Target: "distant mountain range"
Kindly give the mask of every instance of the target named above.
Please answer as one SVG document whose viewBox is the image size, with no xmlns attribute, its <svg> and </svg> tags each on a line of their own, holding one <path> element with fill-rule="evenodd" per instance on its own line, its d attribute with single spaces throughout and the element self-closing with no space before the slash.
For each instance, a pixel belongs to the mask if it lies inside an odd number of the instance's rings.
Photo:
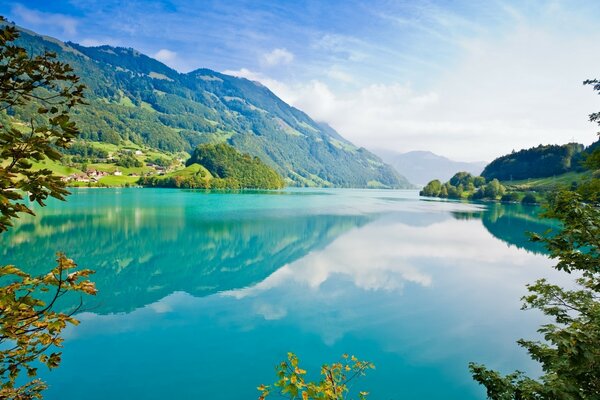
<svg viewBox="0 0 600 400">
<path fill-rule="evenodd" d="M 74 118 L 80 127 L 83 139 L 118 144 L 130 142 L 172 152 L 191 151 L 197 144 L 226 142 L 240 151 L 256 156 L 275 169 L 285 178 L 288 185 L 305 186 L 370 187 L 409 187 L 411 183 L 378 157 L 365 149 L 356 147 L 330 127 L 316 122 L 303 112 L 285 103 L 260 83 L 219 73 L 208 69 L 199 69 L 185 74 L 177 72 L 164 64 L 133 49 L 107 46 L 87 47 L 41 35 L 19 27 L 22 33 L 17 43 L 36 55 L 48 50 L 56 53 L 59 60 L 70 64 L 88 88 L 87 95 L 88 106 L 81 107 Z M 12 116 L 26 122 L 35 115 L 35 108 L 8 110 Z"/>
<path fill-rule="evenodd" d="M 483 170 L 487 163 L 483 161 L 477 162 L 464 162 L 454 161 L 447 158 L 428 151 L 414 151 L 402 153 L 381 149 L 375 151 L 385 162 L 391 165 L 411 182 L 420 185 L 424 185 L 434 179 L 439 179 L 443 182 L 447 181 L 458 171 L 465 171 L 478 176 Z"/>
</svg>

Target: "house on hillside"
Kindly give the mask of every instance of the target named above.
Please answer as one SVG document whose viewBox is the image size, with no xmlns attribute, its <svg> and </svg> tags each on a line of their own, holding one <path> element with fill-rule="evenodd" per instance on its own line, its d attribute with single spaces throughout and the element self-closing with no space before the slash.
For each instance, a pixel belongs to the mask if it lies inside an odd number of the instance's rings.
<svg viewBox="0 0 600 400">
<path fill-rule="evenodd" d="M 86 174 L 82 173 L 75 173 L 61 179 L 65 180 L 63 181 L 70 182 L 74 181 L 77 182 L 90 182 L 91 178 Z"/>
<path fill-rule="evenodd" d="M 86 173 L 90 178 L 93 178 L 100 179 L 100 178 L 108 175 L 108 173 L 106 172 L 93 169 L 89 169 L 91 170 L 87 170 Z"/>
</svg>

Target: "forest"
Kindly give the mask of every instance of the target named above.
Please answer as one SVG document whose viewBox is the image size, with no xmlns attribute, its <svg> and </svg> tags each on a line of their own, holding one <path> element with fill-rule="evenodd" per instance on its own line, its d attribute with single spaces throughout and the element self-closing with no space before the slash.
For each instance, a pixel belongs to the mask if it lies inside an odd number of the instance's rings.
<svg viewBox="0 0 600 400">
<path fill-rule="evenodd" d="M 257 157 L 253 157 L 248 154 L 243 154 L 225 143 L 200 145 L 195 149 L 184 170 L 177 171 L 165 176 L 149 176 L 140 178 L 139 183 L 146 186 L 163 187 L 217 189 L 278 189 L 284 187 L 284 182 L 282 178 L 275 170 L 264 163 Z"/>
</svg>

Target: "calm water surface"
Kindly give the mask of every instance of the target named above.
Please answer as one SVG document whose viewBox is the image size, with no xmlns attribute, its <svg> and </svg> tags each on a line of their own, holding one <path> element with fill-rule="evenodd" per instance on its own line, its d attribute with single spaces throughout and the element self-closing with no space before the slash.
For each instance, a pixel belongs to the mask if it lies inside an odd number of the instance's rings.
<svg viewBox="0 0 600 400">
<path fill-rule="evenodd" d="M 159 189 L 79 190 L 65 202 L 53 201 L 34 218 L 23 218 L 15 228 L 0 237 L 0 264 L 14 263 L 33 273 L 42 273 L 52 266 L 55 251 L 64 251 L 81 266 L 94 269 L 99 296 L 86 299 L 86 311 L 78 315 L 82 325 L 68 330 L 60 369 L 42 374 L 49 385 L 47 399 L 256 399 L 256 385 L 274 382 L 274 367 L 290 350 L 298 354 L 305 369 L 317 371 L 322 362 L 334 362 L 344 352 L 375 362 L 377 368 L 356 385 L 371 392 L 371 399 L 484 399 L 483 390 L 471 381 L 467 368 L 468 361 L 478 361 L 506 371 L 518 368 L 536 373 L 537 368 L 514 342 L 519 337 L 532 338 L 542 318 L 534 312 L 518 312 L 525 284 L 543 276 L 559 281 L 565 278 L 548 268 L 553 263 L 525 238 L 525 231 L 543 231 L 551 225 L 535 217 L 538 210 L 532 207 L 464 204 L 421 200 L 414 191 L 337 190 L 288 190 L 283 192 L 231 194 Z"/>
</svg>

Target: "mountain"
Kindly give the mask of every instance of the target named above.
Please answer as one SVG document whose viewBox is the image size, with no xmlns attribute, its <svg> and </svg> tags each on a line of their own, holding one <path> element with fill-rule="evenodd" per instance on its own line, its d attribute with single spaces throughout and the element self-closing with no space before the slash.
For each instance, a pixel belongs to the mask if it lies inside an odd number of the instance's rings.
<svg viewBox="0 0 600 400">
<path fill-rule="evenodd" d="M 375 151 L 383 160 L 391 165 L 411 182 L 420 185 L 424 185 L 434 179 L 438 179 L 442 181 L 447 181 L 458 171 L 465 171 L 470 173 L 475 176 L 479 175 L 486 165 L 486 162 L 460 162 L 451 160 L 447 158 L 428 151 L 413 151 L 405 153 L 400 153 L 384 149 Z"/>
<path fill-rule="evenodd" d="M 600 140 L 587 147 L 582 144 L 576 143 L 570 143 L 563 145 L 541 145 L 511 153 L 497 158 L 487 165 L 482 174 L 486 179 L 498 179 L 504 181 L 520 180 L 534 178 L 541 178 L 550 177 L 563 174 L 569 172 L 581 172 L 585 169 L 582 163 L 588 153 L 591 153 L 594 149 L 600 145 Z"/>
<path fill-rule="evenodd" d="M 260 83 L 219 73 L 208 69 L 200 69 L 187 73 L 179 73 L 160 62 L 133 49 L 107 46 L 88 47 L 43 36 L 21 28 L 21 36 L 16 43 L 37 55 L 46 50 L 56 53 L 58 59 L 71 65 L 87 87 L 87 100 L 90 105 L 78 109 L 74 119 L 80 127 L 83 139 L 116 144 L 129 142 L 171 152 L 184 151 L 191 152 L 198 144 L 226 142 L 240 151 L 258 157 L 286 178 L 286 184 L 300 186 L 377 187 L 410 187 L 409 182 L 378 157 L 363 148 L 358 148 L 327 126 L 320 125 L 303 112 L 285 103 Z M 35 113 L 35 106 L 27 109 L 9 110 L 10 115 L 27 122 Z"/>
</svg>

